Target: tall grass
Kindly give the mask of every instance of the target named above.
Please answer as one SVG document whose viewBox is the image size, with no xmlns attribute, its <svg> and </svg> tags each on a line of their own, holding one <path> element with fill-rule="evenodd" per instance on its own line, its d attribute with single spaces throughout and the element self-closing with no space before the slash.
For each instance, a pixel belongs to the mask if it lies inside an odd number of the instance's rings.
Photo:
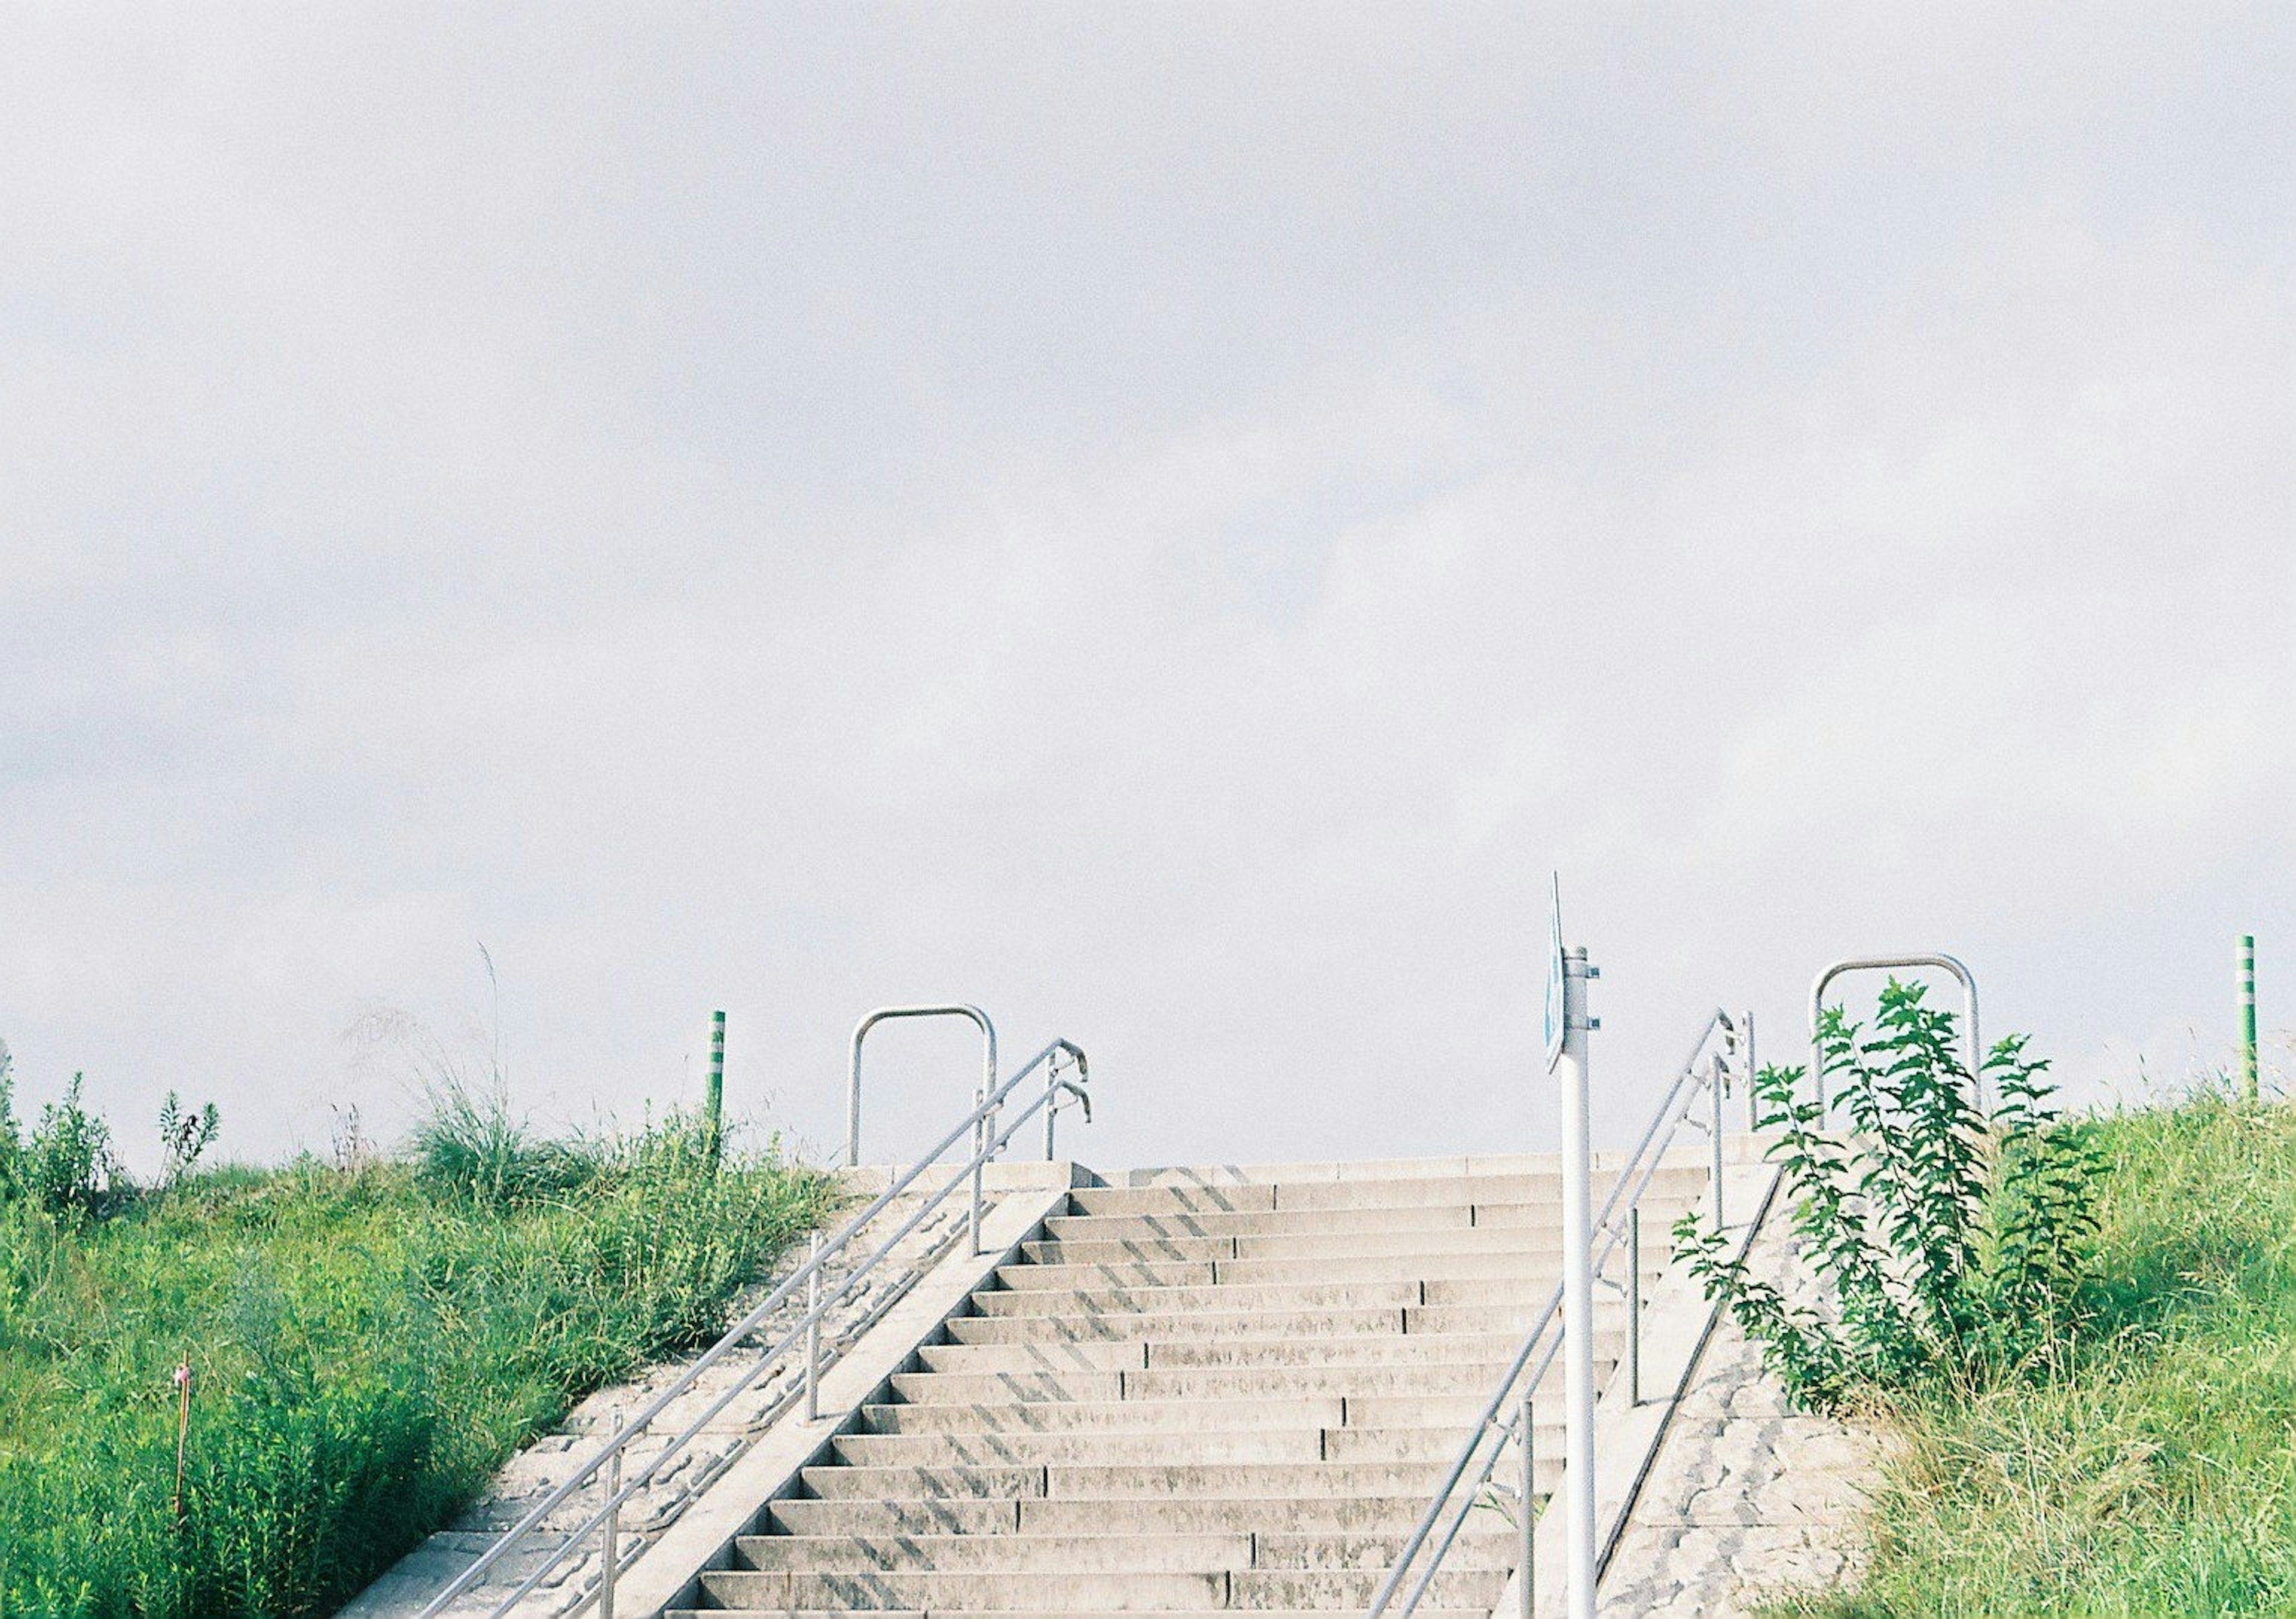
<svg viewBox="0 0 2296 1619">
<path fill-rule="evenodd" d="M 2296 1109 L 2238 1108 L 2212 1088 L 2172 1108 L 2109 1116 L 2094 1127 L 2107 1160 L 2096 1271 L 2084 1301 L 2087 1318 L 2058 1359 L 2029 1379 L 1979 1389 L 1940 1386 L 1906 1398 L 1891 1415 L 1898 1445 L 1874 1503 L 1873 1569 L 1855 1592 L 1787 1605 L 1781 1611 L 1849 1619 L 1888 1615 L 2208 1615 L 2296 1612 Z"/>
<path fill-rule="evenodd" d="M 736 1291 L 830 1207 L 829 1182 L 767 1151 L 712 1168 L 693 1127 L 676 1118 L 629 1137 L 572 1143 L 538 1141 L 479 1104 L 466 1117 L 434 1113 L 408 1159 L 338 1167 L 308 1156 L 276 1171 L 214 1170 L 96 1222 L 59 1220 L 25 1198 L 0 1204 L 0 1610 L 9 1615 L 284 1615 L 327 1613 L 471 1500 L 500 1463 L 593 1389 L 718 1334 Z M 181 1512 L 174 1503 L 177 1414 L 171 1370 L 187 1359 L 196 1379 Z"/>
</svg>

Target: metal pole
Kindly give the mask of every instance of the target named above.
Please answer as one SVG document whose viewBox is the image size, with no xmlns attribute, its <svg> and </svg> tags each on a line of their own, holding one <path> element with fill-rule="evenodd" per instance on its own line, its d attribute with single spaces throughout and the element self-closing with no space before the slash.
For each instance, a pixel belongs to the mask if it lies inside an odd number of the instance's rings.
<svg viewBox="0 0 2296 1619">
<path fill-rule="evenodd" d="M 820 1271 L 821 1240 L 819 1231 L 810 1234 L 809 1262 L 812 1267 L 808 1282 L 808 1321 L 804 1378 L 805 1420 L 811 1422 L 819 1418 L 818 1390 L 820 1357 Z"/>
<path fill-rule="evenodd" d="M 1743 1044 L 1743 1063 L 1746 1078 L 1746 1101 L 1747 1130 L 1750 1134 L 1758 1131 L 1759 1126 L 1757 1080 L 1759 1071 L 1757 1061 L 1753 1015 L 1750 1009 L 1742 1014 Z"/>
<path fill-rule="evenodd" d="M 969 1224 L 970 1254 L 976 1258 L 980 1255 L 986 1157 L 998 1136 L 994 1107 L 980 1120 L 976 1139 L 976 1160 L 972 1174 L 972 1204 Z M 997 1076 L 993 1043 L 984 1048 L 984 1064 L 978 1105 L 987 1106 L 996 1092 Z"/>
<path fill-rule="evenodd" d="M 726 1012 L 722 1010 L 712 1012 L 709 1070 L 704 1101 L 706 1151 L 713 1167 L 720 1161 L 722 1151 L 722 1119 L 726 1029 Z"/>
<path fill-rule="evenodd" d="M 2243 935 L 2240 936 L 2238 964 L 2238 983 L 2241 1008 L 2242 1051 L 2242 1098 L 2245 1103 L 2253 1104 L 2259 1100 L 2259 1048 L 2256 1014 L 2254 935 Z"/>
<path fill-rule="evenodd" d="M 1590 967 L 1583 946 L 1566 953 L 1563 987 L 1563 1047 L 1556 1069 L 1562 1089 L 1565 1394 L 1566 1425 L 1563 1515 L 1569 1619 L 1594 1619 L 1595 1574 L 1595 1405 L 1587 1054 L 1587 981 Z"/>
<path fill-rule="evenodd" d="M 615 1619 L 615 1589 L 619 1558 L 619 1507 L 613 1500 L 620 1487 L 623 1438 L 626 1431 L 622 1418 L 617 1418 L 604 1487 L 609 1505 L 602 1528 L 603 1564 L 600 1575 L 597 1603 L 598 1619 Z"/>
<path fill-rule="evenodd" d="M 1521 1411 L 1521 1469 L 1520 1503 L 1520 1619 L 1535 1619 L 1536 1593 L 1535 1589 L 1536 1568 L 1535 1542 L 1536 1511 L 1535 1432 L 1535 1390 L 1525 1390 Z"/>
<path fill-rule="evenodd" d="M 1054 1122 L 1059 1100 L 1058 1078 L 1060 1054 L 1056 1051 L 1047 1061 L 1046 1089 L 1044 1102 L 1044 1161 L 1051 1163 L 1055 1157 L 1055 1132 Z"/>
<path fill-rule="evenodd" d="M 1629 1316 L 1628 1346 L 1628 1366 L 1630 1408 L 1641 1404 L 1640 1346 L 1642 1305 L 1641 1213 L 1638 1202 L 1629 1209 L 1628 1225 L 1628 1291 Z"/>
<path fill-rule="evenodd" d="M 1722 1059 L 1718 1058 L 1711 1085 L 1710 1130 L 1712 1165 L 1712 1199 L 1716 1231 L 1718 1235 L 1724 1228 L 1724 1084 L 1726 1069 Z"/>
</svg>

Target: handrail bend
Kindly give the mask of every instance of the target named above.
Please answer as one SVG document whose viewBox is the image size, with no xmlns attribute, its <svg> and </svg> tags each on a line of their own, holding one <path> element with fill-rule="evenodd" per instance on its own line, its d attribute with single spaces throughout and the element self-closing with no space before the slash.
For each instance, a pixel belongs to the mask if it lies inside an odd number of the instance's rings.
<svg viewBox="0 0 2296 1619">
<path fill-rule="evenodd" d="M 1558 1282 L 1513 1356 L 1374 1599 L 1365 1619 L 1406 1618 L 1416 1610 L 1511 1441 L 1529 1442 L 1533 1394 L 1564 1342 L 1559 1327 L 1562 1289 Z M 1634 1150 L 1618 1173 L 1594 1227 L 1603 1239 L 1590 1266 L 1599 1280 L 1628 1234 L 1616 1221 L 1622 1206 L 1634 1213 L 1702 1087 L 1711 1093 L 1718 1167 L 1716 1183 L 1718 1217 L 1720 1099 L 1733 1055 L 1743 1057 L 1736 1022 L 1718 1008 L 1710 1014 Z M 1530 1501 L 1518 1503 L 1519 1525 L 1529 1546 Z M 1399 1605 L 1396 1597 L 1424 1552 L 1429 1554 Z M 1718 1031 L 1724 1036 L 1722 1047 L 1701 1067 Z M 1459 1488 L 1472 1469 L 1475 1477 L 1464 1492 Z M 1521 1577 L 1531 1577 L 1527 1558 Z"/>
<path fill-rule="evenodd" d="M 763 1378 L 791 1345 L 809 1339 L 824 1316 L 847 1298 L 880 1263 L 969 1181 L 979 1197 L 979 1170 L 1016 1136 L 1038 1109 L 1050 1110 L 1064 1094 L 1079 1101 L 1090 1117 L 1083 1052 L 1072 1042 L 1056 1039 L 994 1089 L 923 1157 L 889 1182 L 888 1187 L 844 1225 L 564 1480 L 561 1482 L 421 1610 L 416 1619 L 435 1619 L 480 1581 L 546 1517 L 620 1460 L 630 1441 L 698 1384 L 702 1376 L 803 1288 L 808 1295 L 808 1308 L 755 1363 L 636 1471 L 625 1471 L 600 1505 L 502 1601 L 489 1610 L 486 1619 L 503 1619 L 687 1447 L 731 1402 Z M 832 1286 L 824 1284 L 823 1272 L 828 1263 L 844 1254 L 857 1234 L 915 1183 L 968 1133 L 976 1133 L 975 1151 L 889 1236 Z M 980 1140 L 979 1128 L 1040 1067 L 1046 1070 L 1046 1084 L 1000 1129 Z M 1058 1074 L 1058 1061 L 1064 1054 L 1078 1068 L 1075 1079 Z M 808 1361 L 804 1383 L 809 1390 L 817 1382 L 820 1368 Z M 577 1604 L 575 1611 L 596 1599 L 594 1591 Z M 980 1210 L 976 1202 L 972 1226 L 977 1236 Z"/>
<path fill-rule="evenodd" d="M 860 1108 L 863 1043 L 871 1029 L 881 1022 L 896 1019 L 931 1018 L 961 1018 L 977 1024 L 983 1036 L 983 1083 L 975 1100 L 983 1100 L 996 1084 L 997 1042 L 993 1022 L 980 1008 L 967 1004 L 885 1007 L 870 1011 L 857 1022 L 850 1040 L 847 1145 L 847 1166 L 857 1167 L 860 1165 Z"/>
<path fill-rule="evenodd" d="M 1821 1126 L 1824 1120 L 1828 1100 L 1819 1031 L 1824 991 L 1834 977 L 1850 971 L 1931 967 L 1948 972 L 1959 981 L 1964 992 L 1968 1073 L 1980 1110 L 1987 1102 L 1978 1020 L 1978 993 L 1973 976 L 1966 965 L 1950 954 L 1936 953 L 1853 958 L 1835 962 L 1822 970 L 1813 981 L 1809 1001 L 1811 1056 L 1810 1069 Z"/>
</svg>

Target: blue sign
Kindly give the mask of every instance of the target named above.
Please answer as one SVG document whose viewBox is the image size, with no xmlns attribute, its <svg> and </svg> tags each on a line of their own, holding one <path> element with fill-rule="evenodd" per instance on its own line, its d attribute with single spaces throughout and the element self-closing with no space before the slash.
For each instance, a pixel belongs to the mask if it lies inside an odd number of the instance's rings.
<svg viewBox="0 0 2296 1619">
<path fill-rule="evenodd" d="M 1545 1040 L 1547 1073 L 1554 1073 L 1562 1053 L 1566 1036 L 1565 1021 L 1565 967 L 1563 938 L 1560 917 L 1559 872 L 1554 875 L 1551 911 L 1550 947 L 1545 1009 Z"/>
</svg>

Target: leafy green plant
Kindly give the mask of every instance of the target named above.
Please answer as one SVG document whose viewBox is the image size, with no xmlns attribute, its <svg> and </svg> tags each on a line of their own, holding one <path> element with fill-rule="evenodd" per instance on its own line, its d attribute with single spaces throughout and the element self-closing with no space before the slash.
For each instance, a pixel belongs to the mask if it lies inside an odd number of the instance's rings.
<svg viewBox="0 0 2296 1619">
<path fill-rule="evenodd" d="M 76 1073 L 61 1101 L 45 1105 L 25 1153 L 24 1180 L 33 1200 L 53 1215 L 78 1217 L 93 1214 L 120 1173 L 111 1152 L 109 1125 L 82 1105 L 84 1075 Z"/>
<path fill-rule="evenodd" d="M 1988 1117 L 1973 1104 L 1974 1080 L 1958 1057 L 1955 1017 L 1925 1004 L 1925 986 L 1892 980 L 1883 991 L 1871 1034 L 1834 1008 L 1823 1014 L 1818 1036 L 1825 1073 L 1852 1129 L 1844 1136 L 1828 1131 L 1816 1099 L 1802 1097 L 1805 1069 L 1767 1067 L 1755 1079 L 1765 1126 L 1783 1132 L 1773 1153 L 1796 1200 L 1793 1225 L 1808 1260 L 1829 1285 L 1830 1308 L 1799 1303 L 1727 1255 L 1725 1239 L 1691 1211 L 1676 1225 L 1677 1252 L 1710 1298 L 1726 1303 L 1797 1398 L 1816 1409 L 1840 1408 L 1863 1389 L 1899 1389 L 1933 1372 L 1974 1377 L 2054 1353 L 2095 1228 L 2093 1187 L 2098 1166 L 2082 1127 L 2060 1121 L 2050 1108 L 2046 1062 L 2028 1057 L 2023 1034 L 1997 1042 L 1982 1062 L 2001 1100 Z"/>
<path fill-rule="evenodd" d="M 4 1041 L 0 1041 L 0 1203 L 21 1193 L 23 1144 L 18 1123 L 12 1112 L 12 1058 Z"/>
<path fill-rule="evenodd" d="M 219 1132 L 219 1112 L 213 1101 L 196 1110 L 184 1110 L 176 1092 L 170 1090 L 163 1100 L 159 1120 L 160 1135 L 166 1157 L 165 1185 L 176 1186 L 193 1169 Z"/>
</svg>

